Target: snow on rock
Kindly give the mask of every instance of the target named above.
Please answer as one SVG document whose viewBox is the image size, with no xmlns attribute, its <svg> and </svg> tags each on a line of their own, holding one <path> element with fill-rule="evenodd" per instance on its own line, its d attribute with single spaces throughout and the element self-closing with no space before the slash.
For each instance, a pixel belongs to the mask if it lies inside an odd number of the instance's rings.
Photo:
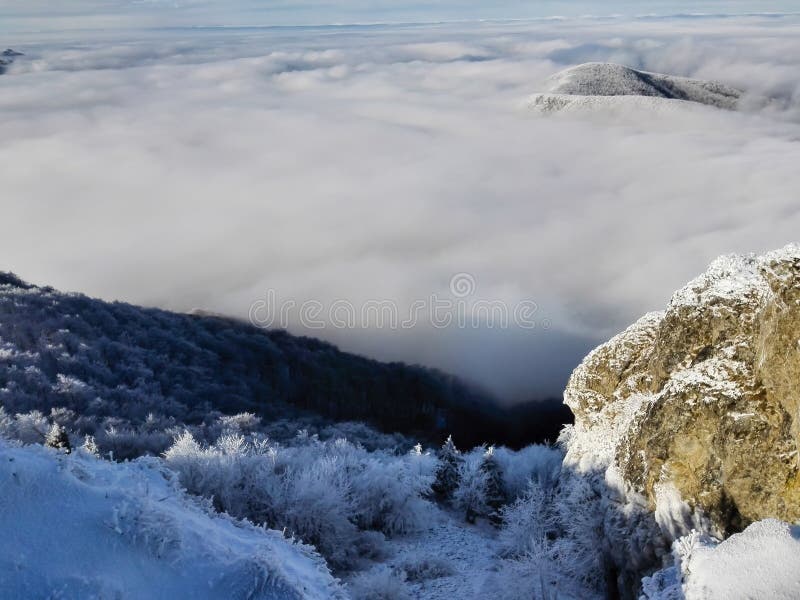
<svg viewBox="0 0 800 600">
<path fill-rule="evenodd" d="M 722 539 L 761 519 L 777 518 L 792 522 L 800 518 L 800 466 L 797 459 L 800 440 L 800 399 L 796 393 L 800 370 L 800 247 L 792 245 L 761 256 L 728 256 L 715 260 L 707 271 L 675 294 L 664 313 L 652 313 L 592 352 L 574 372 L 565 391 L 565 401 L 575 414 L 575 426 L 563 437 L 567 446 L 564 469 L 581 474 L 604 474 L 618 483 L 601 492 L 612 498 L 622 489 L 628 497 L 641 498 L 652 512 L 667 543 L 697 527 Z"/>
<path fill-rule="evenodd" d="M 345 597 L 319 556 L 308 547 L 285 540 L 281 534 L 215 514 L 177 488 L 171 474 L 154 457 L 120 464 L 102 460 L 81 451 L 68 456 L 40 446 L 16 447 L 0 441 L 0 561 L 0 598 L 119 599 L 220 599 L 319 600 Z"/>
<path fill-rule="evenodd" d="M 545 92 L 530 97 L 529 106 L 543 112 L 586 110 L 613 107 L 624 109 L 632 106 L 642 106 L 661 111 L 673 110 L 675 101 L 695 103 L 726 109 L 735 109 L 742 95 L 741 91 L 720 83 L 636 70 L 619 64 L 591 62 L 572 67 L 553 75 L 548 81 Z"/>
<path fill-rule="evenodd" d="M 707 536 L 694 532 L 676 541 L 672 547 L 676 565 L 662 570 L 643 580 L 642 600 L 741 600 L 763 598 L 774 600 L 792 600 L 800 597 L 800 528 L 771 518 L 752 524 L 741 533 L 736 534 L 721 543 Z"/>
</svg>

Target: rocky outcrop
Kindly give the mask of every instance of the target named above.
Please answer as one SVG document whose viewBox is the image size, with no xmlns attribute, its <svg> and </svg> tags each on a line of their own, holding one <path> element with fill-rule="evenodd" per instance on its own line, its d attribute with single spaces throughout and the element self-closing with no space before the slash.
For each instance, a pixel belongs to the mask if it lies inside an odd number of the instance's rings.
<svg viewBox="0 0 800 600">
<path fill-rule="evenodd" d="M 769 516 L 786 521 L 800 520 L 800 468 L 797 457 L 800 432 L 800 246 L 789 246 L 762 256 L 730 256 L 717 259 L 706 272 L 674 295 L 665 312 L 648 314 L 618 336 L 593 351 L 572 374 L 564 399 L 575 415 L 575 427 L 568 438 L 565 464 L 578 471 L 607 471 L 623 481 L 628 493 L 644 498 L 666 535 L 673 538 L 701 522 L 712 533 L 721 538 Z"/>
</svg>

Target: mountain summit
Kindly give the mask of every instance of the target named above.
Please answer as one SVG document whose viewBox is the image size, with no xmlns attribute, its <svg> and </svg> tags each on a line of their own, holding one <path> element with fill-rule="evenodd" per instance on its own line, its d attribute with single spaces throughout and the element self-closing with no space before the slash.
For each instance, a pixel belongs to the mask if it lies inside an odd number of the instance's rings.
<svg viewBox="0 0 800 600">
<path fill-rule="evenodd" d="M 628 102 L 634 97 L 653 99 L 649 102 L 665 100 L 687 101 L 731 110 L 736 108 L 742 95 L 741 91 L 718 82 L 688 78 L 637 70 L 620 64 L 592 62 L 574 66 L 558 73 L 549 78 L 546 89 L 532 98 L 532 105 L 545 110 L 558 110 L 574 104 L 582 105 L 607 104 L 612 98 L 625 97 Z"/>
</svg>

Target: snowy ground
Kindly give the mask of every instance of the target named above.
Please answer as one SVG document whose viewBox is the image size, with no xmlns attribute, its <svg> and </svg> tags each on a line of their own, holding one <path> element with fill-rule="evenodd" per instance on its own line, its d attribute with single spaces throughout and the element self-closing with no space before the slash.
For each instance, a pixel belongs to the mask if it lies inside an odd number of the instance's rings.
<svg viewBox="0 0 800 600">
<path fill-rule="evenodd" d="M 766 519 L 752 524 L 742 532 L 720 542 L 694 532 L 676 541 L 673 547 L 676 565 L 658 572 L 643 581 L 644 600 L 750 600 L 754 599 L 793 600 L 800 598 L 800 527 L 772 519 Z"/>
<path fill-rule="evenodd" d="M 468 525 L 460 512 L 433 507 L 430 524 L 419 533 L 389 540 L 388 553 L 367 570 L 353 575 L 345 589 L 333 578 L 321 558 L 311 548 L 287 541 L 281 534 L 215 513 L 177 488 L 173 477 L 155 457 L 120 463 L 101 460 L 81 450 L 69 456 L 41 446 L 18 447 L 0 439 L 0 598 L 97 599 L 160 599 L 344 600 L 352 591 L 354 600 L 465 600 L 539 597 L 536 567 L 530 562 L 520 562 L 516 573 L 497 556 L 502 545 L 497 532 L 486 520 Z M 800 597 L 800 527 L 767 518 L 722 542 L 695 532 L 674 542 L 675 563 L 645 579 L 642 597 L 651 600 L 733 600 L 759 598 L 790 600 Z M 590 596 L 564 581 L 546 592 L 553 599 L 586 600 Z M 372 576 L 371 585 L 358 592 L 358 579 Z"/>
<path fill-rule="evenodd" d="M 13 447 L 0 440 L 0 598 L 97 599 L 176 599 L 181 598 L 275 600 L 327 600 L 344 596 L 320 557 L 309 548 L 285 540 L 281 534 L 208 512 L 202 505 L 178 490 L 157 459 L 141 459 L 128 463 L 113 463 L 77 453 L 67 456 L 39 446 Z"/>
<path fill-rule="evenodd" d="M 472 526 L 465 522 L 461 513 L 437 509 L 434 521 L 429 528 L 420 534 L 400 538 L 391 542 L 392 554 L 384 564 L 398 572 L 406 572 L 409 591 L 412 597 L 427 600 L 467 600 L 484 597 L 482 590 L 492 572 L 496 570 L 498 545 L 495 528 L 482 520 Z M 424 572 L 418 581 L 414 574 L 420 571 Z M 373 569 L 381 569 L 382 565 L 376 565 Z"/>
</svg>

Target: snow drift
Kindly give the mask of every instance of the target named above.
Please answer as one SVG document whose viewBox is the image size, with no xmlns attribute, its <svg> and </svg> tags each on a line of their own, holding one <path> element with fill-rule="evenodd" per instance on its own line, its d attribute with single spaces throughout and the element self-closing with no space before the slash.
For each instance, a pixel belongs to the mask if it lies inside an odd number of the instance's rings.
<svg viewBox="0 0 800 600">
<path fill-rule="evenodd" d="M 675 564 L 645 579 L 643 583 L 643 600 L 733 600 L 759 598 L 769 598 L 773 600 L 791 600 L 800 597 L 800 578 L 796 575 L 800 569 L 800 528 L 771 518 L 751 525 L 743 532 L 732 536 L 721 543 L 707 536 L 694 532 L 676 541 L 674 547 Z"/>
<path fill-rule="evenodd" d="M 675 101 L 691 102 L 726 109 L 735 109 L 742 95 L 741 91 L 721 83 L 641 71 L 626 66 L 610 63 L 588 63 L 569 68 L 554 75 L 547 81 L 547 90 L 531 97 L 529 106 L 544 112 L 581 109 L 644 106 L 659 110 L 672 110 Z"/>
<path fill-rule="evenodd" d="M 291 600 L 343 598 L 339 587 L 320 557 L 308 547 L 285 540 L 281 534 L 213 513 L 178 489 L 173 478 L 158 459 L 147 458 L 121 464 L 104 461 L 81 451 L 68 456 L 40 446 L 14 447 L 0 439 L 0 532 L 0 598 L 131 598 L 166 599 L 181 598 Z"/>
</svg>

